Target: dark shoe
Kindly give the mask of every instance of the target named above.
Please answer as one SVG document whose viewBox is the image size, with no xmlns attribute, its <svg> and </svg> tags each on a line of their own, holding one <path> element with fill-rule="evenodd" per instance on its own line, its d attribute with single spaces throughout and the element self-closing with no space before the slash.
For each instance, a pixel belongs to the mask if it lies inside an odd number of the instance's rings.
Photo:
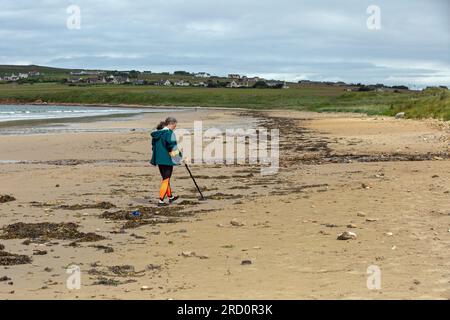
<svg viewBox="0 0 450 320">
<path fill-rule="evenodd" d="M 174 196 L 170 198 L 169 199 L 169 203 L 172 203 L 176 201 L 179 197 L 180 196 Z"/>
</svg>

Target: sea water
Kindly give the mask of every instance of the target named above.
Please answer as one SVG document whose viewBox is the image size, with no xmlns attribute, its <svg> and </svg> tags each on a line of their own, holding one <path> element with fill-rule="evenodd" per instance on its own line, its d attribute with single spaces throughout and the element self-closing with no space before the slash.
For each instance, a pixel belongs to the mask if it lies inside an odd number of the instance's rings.
<svg viewBox="0 0 450 320">
<path fill-rule="evenodd" d="M 0 105 L 0 122 L 27 120 L 65 119 L 70 118 L 95 117 L 101 116 L 138 114 L 146 112 L 162 112 L 167 111 L 167 109 L 145 108 L 128 108 L 106 107 L 78 106 L 43 105 Z"/>
</svg>

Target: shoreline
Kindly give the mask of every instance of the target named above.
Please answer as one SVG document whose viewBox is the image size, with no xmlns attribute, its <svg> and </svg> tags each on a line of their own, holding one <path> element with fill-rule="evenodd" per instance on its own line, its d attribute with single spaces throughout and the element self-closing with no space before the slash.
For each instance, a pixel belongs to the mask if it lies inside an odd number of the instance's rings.
<svg viewBox="0 0 450 320">
<path fill-rule="evenodd" d="M 86 123 L 107 120 L 111 118 L 130 118 L 134 116 L 140 115 L 141 113 L 128 113 L 124 114 L 120 114 L 100 115 L 77 117 L 55 118 L 47 119 L 35 119 L 15 120 L 0 122 L 0 129 L 5 128 L 21 127 L 25 127 L 33 125 L 42 126 L 54 124 L 67 123 Z"/>
<path fill-rule="evenodd" d="M 142 110 L 141 112 L 129 113 L 116 113 L 79 116 L 72 116 L 49 118 L 27 119 L 19 119 L 3 121 L 0 121 L 0 129 L 6 128 L 36 126 L 42 126 L 54 124 L 81 123 L 87 123 L 101 121 L 105 121 L 113 119 L 127 118 L 131 118 L 147 113 L 163 113 L 173 108 L 153 108 L 152 109 L 157 111 L 152 112 L 144 109 L 151 109 L 147 108 L 132 106 L 95 105 L 84 105 L 78 104 L 70 106 L 75 106 L 91 108 L 103 108 L 130 109 L 134 110 L 138 109 Z M 58 104 L 39 104 L 41 106 L 59 106 L 68 107 L 70 105 Z M 176 112 L 185 111 L 194 111 L 183 108 L 179 108 L 174 108 Z M 22 105 L 38 105 L 38 104 L 19 104 Z"/>
<path fill-rule="evenodd" d="M 28 105 L 33 106 L 52 106 L 75 107 L 102 108 L 106 108 L 129 109 L 133 110 L 138 109 L 161 110 L 161 112 L 156 111 L 151 113 L 163 113 L 167 109 L 173 109 L 177 112 L 183 111 L 214 110 L 226 110 L 231 111 L 235 110 L 239 111 L 251 111 L 251 109 L 241 108 L 230 108 L 191 106 L 160 106 L 146 105 L 124 104 L 115 105 L 113 104 L 96 104 L 64 103 L 24 103 L 6 102 L 0 101 L 0 106 L 11 105 L 15 105 L 24 106 Z M 63 123 L 87 123 L 101 121 L 105 121 L 116 118 L 130 118 L 149 112 L 145 111 L 137 113 L 111 114 L 74 117 L 51 118 L 43 119 L 20 119 L 16 120 L 0 121 L 0 130 L 5 128 L 24 127 L 35 125 L 40 126 Z"/>
<path fill-rule="evenodd" d="M 76 106 L 95 107 L 100 108 L 109 107 L 135 109 L 139 108 L 150 109 L 197 109 L 220 110 L 255 110 L 250 108 L 236 107 L 219 107 L 197 106 L 190 106 L 168 105 L 150 105 L 128 104 L 117 104 L 85 103 L 65 103 L 47 102 L 43 103 L 33 102 L 24 102 L 6 101 L 0 100 L 0 106 L 7 105 L 19 105 L 54 106 Z M 283 109 L 268 109 L 274 111 L 283 111 Z"/>
</svg>

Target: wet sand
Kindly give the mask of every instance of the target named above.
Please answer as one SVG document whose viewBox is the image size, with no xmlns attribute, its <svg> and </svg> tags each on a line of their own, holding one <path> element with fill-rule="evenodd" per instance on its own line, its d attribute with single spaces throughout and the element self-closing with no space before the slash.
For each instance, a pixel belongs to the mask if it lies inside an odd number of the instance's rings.
<svg viewBox="0 0 450 320">
<path fill-rule="evenodd" d="M 0 160 L 13 160 L 21 163 L 0 163 L 0 195 L 12 195 L 0 204 L 0 264 L 0 291 L 1 299 L 284 299 L 411 299 L 450 299 L 450 189 L 449 126 L 440 122 L 404 120 L 348 114 L 322 114 L 280 111 L 265 112 L 201 110 L 176 113 L 181 128 L 190 128 L 194 120 L 203 120 L 205 126 L 246 126 L 255 124 L 280 129 L 280 171 L 274 176 L 261 176 L 259 167 L 248 165 L 192 165 L 192 169 L 208 201 L 198 201 L 192 182 L 183 167 L 176 167 L 172 187 L 181 198 L 179 204 L 161 209 L 154 205 L 160 181 L 158 170 L 148 164 L 150 153 L 149 131 L 160 118 L 160 114 L 149 114 L 126 121 L 87 122 L 79 125 L 85 132 L 13 136 L 0 136 Z M 66 286 L 68 265 L 78 265 L 81 269 L 81 290 L 69 290 Z M 381 290 L 367 289 L 367 267 L 377 265 L 381 271 Z M 353 240 L 337 240 L 337 235 L 345 231 L 355 232 L 358 237 Z M 130 212 L 140 209 L 141 217 L 133 217 Z"/>
</svg>

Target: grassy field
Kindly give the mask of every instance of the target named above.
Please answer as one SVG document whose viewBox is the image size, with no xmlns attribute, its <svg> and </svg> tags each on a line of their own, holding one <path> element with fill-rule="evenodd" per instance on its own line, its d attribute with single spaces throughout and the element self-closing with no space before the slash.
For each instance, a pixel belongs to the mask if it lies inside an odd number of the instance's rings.
<svg viewBox="0 0 450 320">
<path fill-rule="evenodd" d="M 394 115 L 398 112 L 406 112 L 407 118 L 424 118 L 431 117 L 450 121 L 450 92 L 446 89 L 428 89 L 421 92 L 404 91 L 399 93 L 391 92 L 346 92 L 342 87 L 326 86 L 295 86 L 288 89 L 239 89 L 217 88 L 186 88 L 120 85 L 71 86 L 55 83 L 31 84 L 4 84 L 0 86 L 0 102 L 21 103 L 35 102 L 39 100 L 51 103 L 128 104 L 146 105 L 222 107 L 238 107 L 256 109 L 283 109 L 304 110 L 322 112 L 360 112 L 375 115 Z"/>
</svg>

